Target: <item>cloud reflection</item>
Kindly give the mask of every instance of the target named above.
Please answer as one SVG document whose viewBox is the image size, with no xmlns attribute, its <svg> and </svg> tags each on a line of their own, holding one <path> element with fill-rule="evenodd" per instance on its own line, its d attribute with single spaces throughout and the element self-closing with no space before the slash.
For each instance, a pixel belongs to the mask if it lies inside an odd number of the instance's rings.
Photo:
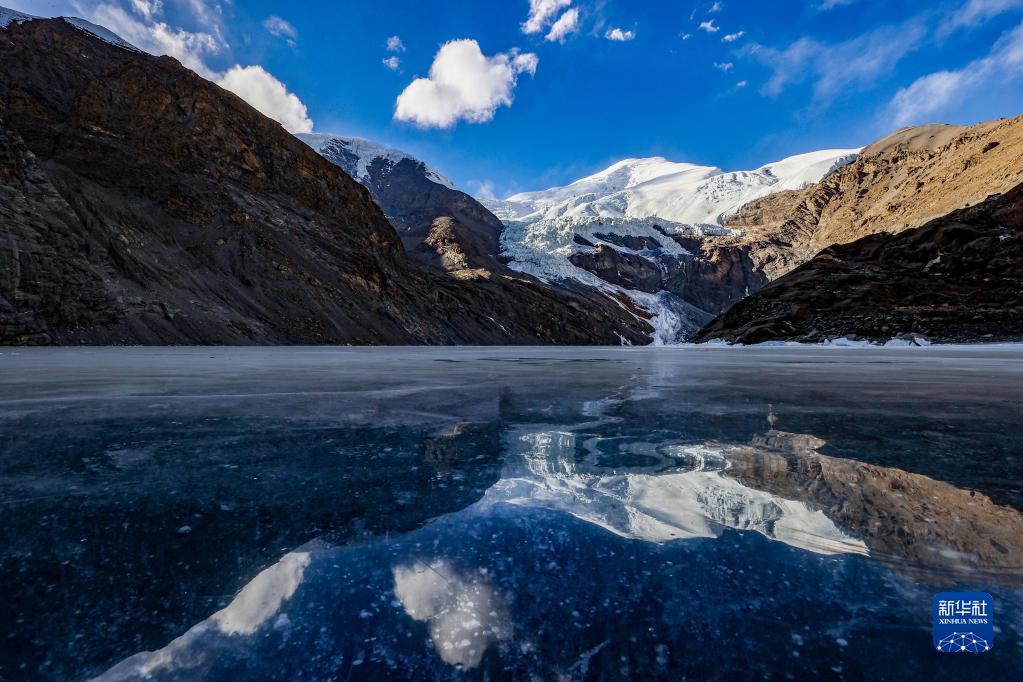
<svg viewBox="0 0 1023 682">
<path fill-rule="evenodd" d="M 506 603 L 483 576 L 467 576 L 459 573 L 443 560 L 435 560 L 429 563 L 418 561 L 410 565 L 394 567 L 393 574 L 396 594 L 407 614 L 415 620 L 428 623 L 431 640 L 438 654 L 447 664 L 468 668 L 478 667 L 487 648 L 495 642 L 509 637 L 511 632 Z"/>
</svg>

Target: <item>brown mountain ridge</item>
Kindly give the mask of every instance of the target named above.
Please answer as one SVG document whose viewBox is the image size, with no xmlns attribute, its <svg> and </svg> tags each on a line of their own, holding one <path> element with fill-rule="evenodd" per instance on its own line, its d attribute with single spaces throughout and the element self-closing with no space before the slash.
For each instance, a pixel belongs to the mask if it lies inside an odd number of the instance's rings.
<svg viewBox="0 0 1023 682">
<path fill-rule="evenodd" d="M 0 34 L 0 344 L 58 343 L 63 344 L 609 344 L 646 342 L 648 326 L 610 298 L 557 290 L 530 278 L 483 270 L 466 279 L 409 259 L 398 236 L 364 187 L 236 96 L 197 76 L 170 57 L 158 58 L 113 45 L 58 19 L 11 22 Z"/>
</svg>

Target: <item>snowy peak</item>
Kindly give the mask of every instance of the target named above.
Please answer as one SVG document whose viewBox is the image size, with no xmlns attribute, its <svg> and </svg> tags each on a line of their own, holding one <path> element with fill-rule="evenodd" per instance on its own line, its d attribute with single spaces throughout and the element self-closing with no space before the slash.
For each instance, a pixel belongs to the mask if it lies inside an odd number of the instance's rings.
<svg viewBox="0 0 1023 682">
<path fill-rule="evenodd" d="M 695 174 L 701 177 L 707 177 L 722 172 L 717 168 L 697 166 L 693 164 L 672 162 L 662 157 L 627 159 L 620 161 L 597 173 L 575 181 L 566 186 L 539 191 L 519 193 L 509 197 L 506 201 L 524 203 L 533 202 L 556 203 L 563 200 L 589 195 L 603 196 L 638 186 L 650 181 L 672 176 L 691 177 Z"/>
<path fill-rule="evenodd" d="M 858 148 L 820 151 L 790 157 L 750 171 L 723 172 L 720 168 L 671 161 L 661 157 L 622 160 L 601 171 L 561 187 L 515 194 L 504 200 L 491 200 L 482 202 L 505 222 L 532 222 L 561 218 L 594 218 L 641 219 L 657 218 L 677 223 L 719 225 L 724 217 L 748 202 L 774 192 L 801 188 L 819 181 L 835 170 L 856 159 Z"/>
<path fill-rule="evenodd" d="M 107 29 L 77 17 L 58 17 L 69 24 L 104 41 L 122 48 L 138 51 L 134 46 L 125 41 L 114 33 Z M 4 29 L 13 23 L 21 23 L 38 19 L 38 17 L 6 8 L 0 6 L 0 29 Z"/>
<path fill-rule="evenodd" d="M 732 448 L 711 444 L 674 444 L 658 447 L 651 443 L 630 443 L 630 452 L 641 453 L 655 465 L 632 467 L 625 465 L 605 466 L 600 463 L 599 438 L 584 438 L 569 430 L 550 432 L 520 432 L 512 442 L 517 456 L 509 459 L 500 481 L 487 491 L 480 505 L 508 504 L 561 511 L 623 537 L 660 544 L 673 541 L 720 537 L 726 528 L 760 533 L 766 538 L 822 555 L 869 553 L 865 543 L 834 524 L 822 511 L 804 501 L 789 499 L 749 486 L 724 473 L 729 466 Z"/>
<path fill-rule="evenodd" d="M 347 137 L 330 134 L 310 134 L 297 134 L 297 137 L 319 153 L 341 167 L 357 180 L 364 183 L 369 179 L 370 167 L 378 160 L 392 166 L 406 159 L 422 166 L 427 179 L 452 189 L 456 189 L 453 182 L 437 171 L 408 153 L 359 137 Z"/>
</svg>

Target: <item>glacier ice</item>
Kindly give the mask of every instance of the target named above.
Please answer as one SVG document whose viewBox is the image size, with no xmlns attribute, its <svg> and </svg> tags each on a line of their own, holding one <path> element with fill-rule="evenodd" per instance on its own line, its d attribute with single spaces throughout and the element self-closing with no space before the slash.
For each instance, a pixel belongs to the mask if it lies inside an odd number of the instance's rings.
<svg viewBox="0 0 1023 682">
<path fill-rule="evenodd" d="M 705 237 L 742 234 L 722 226 L 724 218 L 752 200 L 780 191 L 800 189 L 816 182 L 855 159 L 860 149 L 822 150 L 794 156 L 748 171 L 724 172 L 716 167 L 674 162 L 661 157 L 626 159 L 562 187 L 518 193 L 501 200 L 479 198 L 506 226 L 501 238 L 502 254 L 510 260 L 510 267 L 549 282 L 575 280 L 606 291 L 626 295 L 652 315 L 652 343 L 663 345 L 675 343 L 696 326 L 680 298 L 668 292 L 653 294 L 634 291 L 604 281 L 569 261 L 572 255 L 592 249 L 584 242 L 629 251 L 620 244 L 607 244 L 599 235 L 609 235 L 653 238 L 662 248 L 640 254 L 657 263 L 662 258 L 689 254 L 671 236 Z"/>
</svg>

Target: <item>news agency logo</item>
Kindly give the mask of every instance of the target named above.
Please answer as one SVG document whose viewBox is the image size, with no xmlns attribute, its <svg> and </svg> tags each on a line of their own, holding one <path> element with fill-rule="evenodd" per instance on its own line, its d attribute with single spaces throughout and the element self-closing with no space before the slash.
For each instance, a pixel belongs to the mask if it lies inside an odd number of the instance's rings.
<svg viewBox="0 0 1023 682">
<path fill-rule="evenodd" d="M 983 653 L 992 649 L 994 636 L 993 619 L 994 604 L 990 594 L 979 592 L 944 592 L 935 596 L 932 603 L 933 642 L 936 650 L 945 653 Z"/>
</svg>

